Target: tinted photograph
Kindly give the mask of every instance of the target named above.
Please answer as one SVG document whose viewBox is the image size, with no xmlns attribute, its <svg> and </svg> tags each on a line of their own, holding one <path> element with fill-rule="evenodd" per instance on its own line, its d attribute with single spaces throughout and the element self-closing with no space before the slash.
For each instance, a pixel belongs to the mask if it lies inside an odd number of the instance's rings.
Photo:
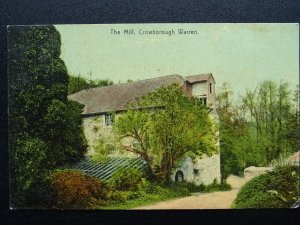
<svg viewBox="0 0 300 225">
<path fill-rule="evenodd" d="M 101 24 L 7 26 L 9 147 L 9 163 L 10 209 L 135 210 L 198 209 L 297 208 L 299 204 L 299 160 L 300 138 L 299 103 L 299 24 L 254 24 L 214 23 L 163 24 Z"/>
</svg>

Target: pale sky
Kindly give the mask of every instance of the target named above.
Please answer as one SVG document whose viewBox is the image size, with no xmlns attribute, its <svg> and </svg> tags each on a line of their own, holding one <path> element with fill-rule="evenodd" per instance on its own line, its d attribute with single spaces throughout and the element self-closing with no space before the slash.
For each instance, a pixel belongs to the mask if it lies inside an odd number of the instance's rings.
<svg viewBox="0 0 300 225">
<path fill-rule="evenodd" d="M 293 89 L 299 82 L 299 24 L 293 24 L 120 24 L 116 25 L 109 24 L 105 25 L 56 25 L 56 29 L 60 32 L 62 40 L 62 52 L 61 57 L 64 61 L 70 74 L 75 75 L 80 74 L 89 79 L 109 79 L 115 82 L 125 82 L 129 79 L 138 80 L 174 74 L 186 76 L 204 73 L 212 73 L 216 81 L 218 90 L 224 81 L 230 83 L 236 95 L 241 94 L 248 88 L 254 87 L 263 80 L 271 79 L 277 82 L 282 81 L 290 83 Z M 172 30 L 176 31 L 174 35 L 160 34 L 139 34 L 139 31 L 168 31 Z M 193 30 L 198 33 L 182 35 L 178 34 L 178 29 Z M 125 29 L 134 29 L 135 35 L 123 34 Z M 119 30 L 121 34 L 112 34 L 111 29 Z"/>
</svg>

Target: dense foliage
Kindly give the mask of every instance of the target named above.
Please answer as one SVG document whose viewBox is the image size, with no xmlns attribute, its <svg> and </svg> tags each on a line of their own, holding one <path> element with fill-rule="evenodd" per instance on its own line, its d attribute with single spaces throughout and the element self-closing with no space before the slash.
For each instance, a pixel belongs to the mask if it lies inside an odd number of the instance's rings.
<svg viewBox="0 0 300 225">
<path fill-rule="evenodd" d="M 127 168 L 125 169 L 121 168 L 116 171 L 113 175 L 110 181 L 111 184 L 115 189 L 120 190 L 125 190 L 132 191 L 136 190 L 138 185 L 141 181 L 144 176 L 145 178 L 145 175 L 137 169 L 133 167 L 129 168 Z"/>
<path fill-rule="evenodd" d="M 233 204 L 233 208 L 287 208 L 292 206 L 296 201 L 299 196 L 299 174 L 298 167 L 287 166 L 283 167 L 280 167 L 254 178 L 248 182 L 245 186 L 241 188 Z"/>
<path fill-rule="evenodd" d="M 179 85 L 175 84 L 167 87 L 162 87 L 138 100 L 128 106 L 128 110 L 115 122 L 114 130 L 119 137 L 122 146 L 125 150 L 134 152 L 142 157 L 147 163 L 149 173 L 151 177 L 160 182 L 168 182 L 173 168 L 178 164 L 183 156 L 187 154 L 192 157 L 205 153 L 209 155 L 218 152 L 216 132 L 216 128 L 214 124 L 210 119 L 208 115 L 208 110 L 202 105 L 198 99 L 186 96 Z M 128 146 L 128 139 L 132 140 L 134 144 Z"/>
<path fill-rule="evenodd" d="M 293 96 L 286 82 L 278 84 L 272 81 L 264 81 L 253 90 L 247 90 L 246 94 L 241 97 L 240 101 L 234 102 L 232 98 L 233 93 L 229 85 L 225 83 L 222 90 L 217 97 L 218 103 L 217 109 L 220 119 L 220 137 L 221 159 L 222 176 L 224 181 L 229 174 L 241 175 L 245 167 L 252 166 L 266 166 L 280 157 L 286 156 L 299 149 L 300 133 L 298 96 L 299 92 L 298 87 Z"/>
<path fill-rule="evenodd" d="M 11 187 L 12 198 L 11 199 L 12 203 L 17 203 L 21 204 L 29 201 L 33 202 L 37 202 L 39 199 L 33 199 L 33 196 L 36 196 L 37 193 L 33 194 L 32 188 L 45 179 L 44 175 L 49 172 L 48 164 L 45 151 L 42 150 L 47 149 L 46 143 L 41 140 L 37 138 L 28 138 L 25 137 L 17 139 L 11 147 L 13 154 L 14 159 L 12 160 L 13 164 L 11 164 L 11 172 L 14 177 L 12 177 L 14 183 Z"/>
<path fill-rule="evenodd" d="M 213 184 L 206 186 L 205 185 L 197 186 L 191 183 L 174 183 L 162 184 L 151 181 L 146 178 L 145 174 L 134 168 L 120 168 L 114 173 L 112 178 L 108 182 L 104 182 L 76 171 L 72 170 L 58 170 L 53 173 L 48 180 L 49 185 L 47 186 L 48 196 L 48 207 L 62 209 L 98 209 L 107 208 L 120 209 L 131 208 L 147 204 L 180 197 L 188 196 L 193 192 L 202 192 L 223 191 L 230 190 L 230 186 L 227 184 L 220 185 L 215 182 Z"/>
<path fill-rule="evenodd" d="M 8 61 L 9 89 L 9 130 L 11 175 L 10 180 L 11 184 L 12 204 L 14 207 L 29 206 L 36 196 L 31 194 L 37 189 L 39 185 L 34 185 L 42 182 L 49 172 L 51 170 L 66 163 L 71 162 L 81 157 L 84 153 L 86 149 L 86 142 L 81 124 L 82 123 L 80 115 L 82 107 L 79 103 L 68 101 L 67 97 L 68 93 L 68 84 L 69 78 L 65 64 L 60 58 L 60 51 L 61 41 L 59 32 L 52 26 L 13 26 L 8 28 Z"/>
<path fill-rule="evenodd" d="M 226 191 L 231 189 L 230 185 L 226 184 L 221 185 L 216 183 L 206 186 L 205 185 L 197 186 L 191 183 L 172 183 L 164 184 L 152 182 L 145 178 L 142 178 L 138 184 L 134 191 L 123 190 L 123 191 L 116 190 L 112 191 L 108 201 L 106 205 L 105 205 L 100 208 L 119 209 L 123 209 L 132 208 L 145 205 L 167 200 L 181 197 L 190 196 L 192 192 L 203 192 L 222 191 Z"/>
<path fill-rule="evenodd" d="M 99 87 L 111 85 L 114 83 L 110 80 L 88 80 L 82 76 L 78 75 L 80 76 L 70 76 L 68 88 L 68 93 L 71 94 L 85 89 Z"/>
<path fill-rule="evenodd" d="M 76 171 L 57 171 L 51 175 L 51 188 L 53 192 L 53 207 L 61 209 L 92 209 L 98 207 L 106 201 L 110 190 L 106 184 L 94 178 L 80 173 Z"/>
</svg>

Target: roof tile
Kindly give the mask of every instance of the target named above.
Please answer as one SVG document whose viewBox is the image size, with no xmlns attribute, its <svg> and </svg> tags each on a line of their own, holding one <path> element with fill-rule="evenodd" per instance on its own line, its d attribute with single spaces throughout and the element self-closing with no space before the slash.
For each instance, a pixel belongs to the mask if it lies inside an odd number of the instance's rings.
<svg viewBox="0 0 300 225">
<path fill-rule="evenodd" d="M 199 81 L 207 80 L 210 74 L 206 74 L 190 76 L 183 78 L 182 76 L 175 74 L 177 75 L 172 75 L 161 77 L 143 80 L 121 84 L 117 84 L 103 87 L 100 87 L 83 90 L 68 96 L 69 100 L 73 100 L 85 105 L 83 115 L 97 114 L 101 113 L 126 110 L 127 104 L 132 101 L 149 93 L 162 86 L 167 86 L 176 83 L 184 85 L 185 81 L 192 83 Z"/>
</svg>

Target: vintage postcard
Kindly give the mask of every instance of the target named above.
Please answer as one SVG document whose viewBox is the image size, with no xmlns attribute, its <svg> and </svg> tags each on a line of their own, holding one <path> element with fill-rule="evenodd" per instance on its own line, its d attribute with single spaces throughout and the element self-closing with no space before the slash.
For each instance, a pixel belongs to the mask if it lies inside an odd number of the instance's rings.
<svg viewBox="0 0 300 225">
<path fill-rule="evenodd" d="M 294 208 L 299 206 L 299 161 L 300 139 L 299 104 L 299 24 L 95 24 L 91 25 L 62 25 L 8 26 L 9 130 L 10 174 L 10 209 L 89 209 L 98 210 L 111 209 L 231 209 L 254 208 Z"/>
</svg>

